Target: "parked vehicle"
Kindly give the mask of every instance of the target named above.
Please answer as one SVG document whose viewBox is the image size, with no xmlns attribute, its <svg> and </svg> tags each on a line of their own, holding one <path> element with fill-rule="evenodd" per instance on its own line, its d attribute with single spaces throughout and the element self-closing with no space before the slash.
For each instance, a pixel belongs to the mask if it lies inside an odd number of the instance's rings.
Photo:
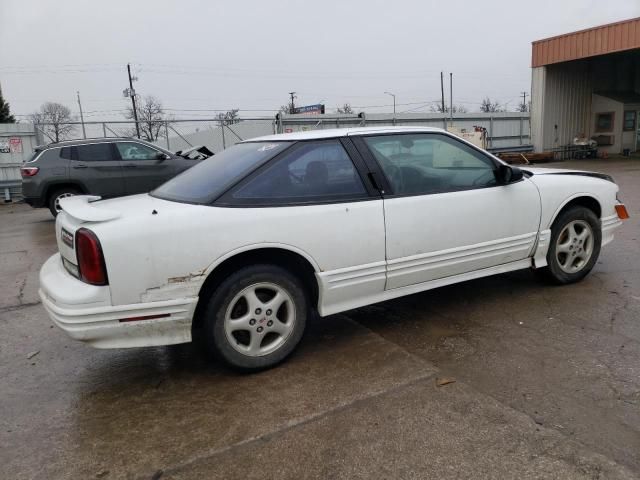
<svg viewBox="0 0 640 480">
<path fill-rule="evenodd" d="M 60 211 L 60 199 L 79 194 L 89 194 L 107 198 L 148 192 L 196 163 L 196 159 L 179 156 L 148 142 L 130 138 L 98 138 L 53 143 L 36 149 L 32 158 L 23 165 L 21 169 L 23 195 L 26 203 L 34 207 L 48 207 L 55 217 Z"/>
<path fill-rule="evenodd" d="M 243 142 L 203 162 L 147 194 L 103 201 L 89 195 L 62 199 L 56 229 L 59 251 L 46 262 L 40 272 L 40 297 L 53 322 L 72 337 L 100 348 L 133 347 L 183 343 L 199 336 L 215 355 L 236 368 L 254 370 L 273 366 L 289 355 L 299 342 L 312 311 L 323 316 L 461 281 L 533 267 L 558 284 L 580 281 L 593 268 L 602 246 L 613 240 L 614 231 L 628 215 L 617 197 L 618 187 L 608 175 L 567 170 L 516 168 L 441 129 L 400 127 L 322 130 L 270 136 Z"/>
</svg>

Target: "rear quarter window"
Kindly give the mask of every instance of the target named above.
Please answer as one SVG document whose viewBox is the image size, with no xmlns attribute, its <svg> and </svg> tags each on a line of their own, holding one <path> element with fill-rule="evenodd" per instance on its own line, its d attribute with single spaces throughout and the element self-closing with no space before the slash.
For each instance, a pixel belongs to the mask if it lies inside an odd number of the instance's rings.
<svg viewBox="0 0 640 480">
<path fill-rule="evenodd" d="M 59 148 L 51 148 L 53 149 L 48 149 L 44 151 L 43 151 L 41 155 L 37 157 L 37 162 L 39 163 L 52 162 L 58 159 L 60 150 Z"/>
</svg>

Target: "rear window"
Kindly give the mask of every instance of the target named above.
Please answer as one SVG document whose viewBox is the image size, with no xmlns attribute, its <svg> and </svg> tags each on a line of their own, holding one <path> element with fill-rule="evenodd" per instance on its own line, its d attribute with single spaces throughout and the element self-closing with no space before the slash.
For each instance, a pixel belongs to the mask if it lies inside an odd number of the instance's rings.
<svg viewBox="0 0 640 480">
<path fill-rule="evenodd" d="M 152 192 L 153 196 L 168 200 L 191 203 L 206 204 L 211 202 L 247 174 L 290 146 L 293 142 L 254 142 L 237 144 L 201 162 L 165 183 Z"/>
</svg>

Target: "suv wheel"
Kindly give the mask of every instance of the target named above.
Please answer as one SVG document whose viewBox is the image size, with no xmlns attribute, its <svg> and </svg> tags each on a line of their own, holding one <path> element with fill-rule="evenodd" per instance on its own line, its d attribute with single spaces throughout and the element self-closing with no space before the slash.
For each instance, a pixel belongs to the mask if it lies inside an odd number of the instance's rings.
<svg viewBox="0 0 640 480">
<path fill-rule="evenodd" d="M 76 188 L 70 187 L 66 187 L 56 190 L 50 195 L 48 203 L 49 208 L 52 215 L 56 217 L 61 210 L 60 203 L 60 199 L 76 195 L 80 192 Z"/>
<path fill-rule="evenodd" d="M 210 352 L 234 368 L 246 371 L 255 371 L 273 367 L 291 354 L 302 338 L 308 314 L 308 303 L 305 290 L 301 287 L 299 279 L 286 270 L 274 265 L 254 265 L 242 269 L 231 275 L 215 290 L 210 299 L 205 314 L 204 331 L 205 343 Z"/>
</svg>

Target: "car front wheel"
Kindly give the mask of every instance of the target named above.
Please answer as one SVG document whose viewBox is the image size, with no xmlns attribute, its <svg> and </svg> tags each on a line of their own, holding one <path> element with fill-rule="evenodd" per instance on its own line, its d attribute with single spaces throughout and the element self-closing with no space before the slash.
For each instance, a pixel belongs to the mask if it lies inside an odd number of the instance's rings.
<svg viewBox="0 0 640 480">
<path fill-rule="evenodd" d="M 279 363 L 292 353 L 302 337 L 305 327 L 308 314 L 308 304 L 305 291 L 300 285 L 300 281 L 288 271 L 274 265 L 255 265 L 241 269 L 227 278 L 214 292 L 210 299 L 205 313 L 204 332 L 206 346 L 213 354 L 232 367 L 246 371 L 254 371 L 269 368 Z"/>
<path fill-rule="evenodd" d="M 573 207 L 559 215 L 552 227 L 550 244 L 547 258 L 548 266 L 540 272 L 554 283 L 561 284 L 573 283 L 581 280 L 590 272 L 598 258 L 601 246 L 601 228 L 599 220 L 592 210 L 582 207 Z"/>
</svg>

